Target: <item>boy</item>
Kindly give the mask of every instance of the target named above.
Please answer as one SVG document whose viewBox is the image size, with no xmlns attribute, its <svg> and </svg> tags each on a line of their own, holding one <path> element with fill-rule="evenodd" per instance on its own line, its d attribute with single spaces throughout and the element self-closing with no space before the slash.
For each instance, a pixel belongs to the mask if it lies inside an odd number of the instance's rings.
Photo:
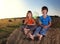
<svg viewBox="0 0 60 44">
<path fill-rule="evenodd" d="M 42 14 L 43 14 L 39 19 L 41 22 L 39 27 L 37 27 L 37 28 L 33 35 L 30 36 L 33 41 L 34 39 L 35 35 L 36 36 L 40 37 L 39 38 L 40 41 L 44 35 L 45 36 L 47 31 L 51 25 L 51 17 L 47 15 L 48 11 L 48 8 L 45 6 L 43 6 L 41 12 L 42 10 Z"/>
</svg>

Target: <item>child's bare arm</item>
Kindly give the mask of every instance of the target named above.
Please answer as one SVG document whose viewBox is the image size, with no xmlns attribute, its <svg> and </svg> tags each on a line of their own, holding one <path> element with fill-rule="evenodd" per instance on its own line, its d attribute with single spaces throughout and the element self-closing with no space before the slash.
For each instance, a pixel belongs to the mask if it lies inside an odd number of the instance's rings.
<svg viewBox="0 0 60 44">
<path fill-rule="evenodd" d="M 35 21 L 33 24 L 27 24 L 30 25 L 36 25 Z"/>
<path fill-rule="evenodd" d="M 51 22 L 50 21 L 48 27 L 52 26 L 51 25 Z"/>
<path fill-rule="evenodd" d="M 28 23 L 27 22 L 26 18 L 24 24 Z"/>
</svg>

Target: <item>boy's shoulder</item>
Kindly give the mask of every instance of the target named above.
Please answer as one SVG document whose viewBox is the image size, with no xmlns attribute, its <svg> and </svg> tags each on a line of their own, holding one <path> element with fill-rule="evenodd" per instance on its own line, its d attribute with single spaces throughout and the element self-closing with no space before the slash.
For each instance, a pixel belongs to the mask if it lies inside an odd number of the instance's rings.
<svg viewBox="0 0 60 44">
<path fill-rule="evenodd" d="M 44 16 L 39 16 L 39 18 L 42 18 Z"/>
<path fill-rule="evenodd" d="M 41 19 L 43 19 L 43 16 L 38 17 Z"/>
<path fill-rule="evenodd" d="M 51 18 L 51 16 L 47 15 L 48 18 Z"/>
</svg>

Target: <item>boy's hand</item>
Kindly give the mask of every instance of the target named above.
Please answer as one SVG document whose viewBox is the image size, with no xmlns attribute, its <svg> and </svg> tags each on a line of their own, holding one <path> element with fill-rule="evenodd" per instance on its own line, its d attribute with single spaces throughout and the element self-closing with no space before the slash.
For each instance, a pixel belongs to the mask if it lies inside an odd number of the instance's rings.
<svg viewBox="0 0 60 44">
<path fill-rule="evenodd" d="M 45 26 L 42 27 L 45 28 L 45 29 L 51 26 L 51 22 L 50 21 L 49 25 Z"/>
<path fill-rule="evenodd" d="M 47 26 L 42 27 L 46 29 L 49 27 Z"/>
</svg>

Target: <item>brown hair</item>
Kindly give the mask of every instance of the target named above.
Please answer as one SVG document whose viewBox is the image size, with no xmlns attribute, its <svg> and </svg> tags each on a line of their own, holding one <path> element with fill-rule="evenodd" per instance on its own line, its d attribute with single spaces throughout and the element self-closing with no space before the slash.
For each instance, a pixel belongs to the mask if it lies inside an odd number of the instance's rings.
<svg viewBox="0 0 60 44">
<path fill-rule="evenodd" d="M 28 17 L 28 15 L 30 12 L 32 17 L 32 12 L 30 11 L 28 11 L 26 17 L 27 19 Z"/>
<path fill-rule="evenodd" d="M 42 12 L 43 10 L 47 10 L 48 13 L 48 7 L 44 6 L 42 8 Z"/>
</svg>

